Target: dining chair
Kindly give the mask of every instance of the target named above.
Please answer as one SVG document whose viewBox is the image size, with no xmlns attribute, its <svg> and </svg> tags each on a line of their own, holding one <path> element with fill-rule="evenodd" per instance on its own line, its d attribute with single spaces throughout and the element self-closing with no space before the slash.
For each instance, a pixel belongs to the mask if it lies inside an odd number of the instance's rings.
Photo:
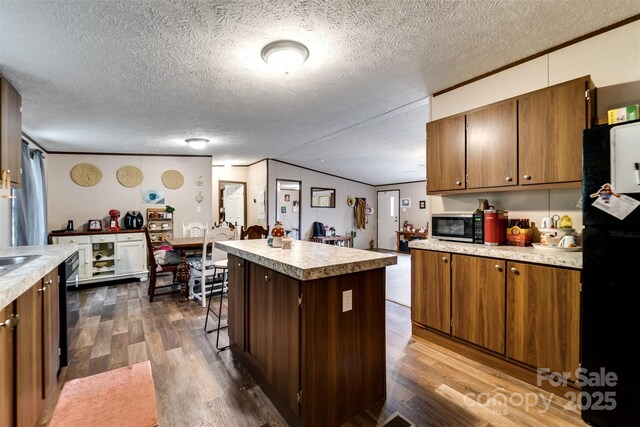
<svg viewBox="0 0 640 427">
<path fill-rule="evenodd" d="M 158 264 L 155 256 L 154 249 L 147 227 L 144 227 L 144 231 L 148 256 L 149 283 L 148 292 L 150 302 L 152 302 L 155 296 L 171 293 L 178 284 L 176 281 L 176 275 L 179 262 L 179 257 L 175 256 L 173 261 L 169 264 Z M 172 280 L 170 285 L 156 286 L 158 273 L 172 273 Z M 158 293 L 157 289 L 169 288 L 169 292 Z"/>
<path fill-rule="evenodd" d="M 183 222 L 183 237 L 188 238 L 202 237 L 205 230 L 209 229 L 208 223 L 204 225 L 198 222 L 192 222 L 185 225 Z"/>
<path fill-rule="evenodd" d="M 227 256 L 225 251 L 215 248 L 214 242 L 231 240 L 235 240 L 235 231 L 224 225 L 218 227 L 208 230 L 203 235 L 203 242 L 201 256 L 198 258 L 194 258 L 189 261 L 190 269 L 190 274 L 189 289 L 190 297 L 200 301 L 202 307 L 206 307 L 206 298 L 207 292 L 212 293 L 221 289 L 223 286 L 218 283 L 226 283 Z M 215 282 L 222 275 L 222 281 Z M 199 289 L 196 289 L 196 284 L 199 284 Z"/>
<path fill-rule="evenodd" d="M 265 229 L 260 225 L 253 225 L 245 229 L 243 225 L 241 228 L 240 237 L 241 240 L 250 239 L 256 239 L 267 238 L 269 233 L 269 226 Z"/>
</svg>

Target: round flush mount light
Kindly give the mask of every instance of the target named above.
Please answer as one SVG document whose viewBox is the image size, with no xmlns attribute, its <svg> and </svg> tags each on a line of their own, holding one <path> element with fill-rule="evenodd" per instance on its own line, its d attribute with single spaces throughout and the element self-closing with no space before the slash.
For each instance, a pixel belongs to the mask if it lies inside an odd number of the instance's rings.
<svg viewBox="0 0 640 427">
<path fill-rule="evenodd" d="M 187 143 L 193 148 L 196 149 L 203 149 L 209 141 L 208 139 L 202 138 L 189 138 L 184 141 Z"/>
<path fill-rule="evenodd" d="M 307 47 L 300 43 L 289 40 L 281 40 L 269 44 L 264 47 L 262 51 L 262 59 L 271 66 L 284 73 L 288 74 L 298 69 L 304 62 L 308 58 L 309 54 Z"/>
</svg>

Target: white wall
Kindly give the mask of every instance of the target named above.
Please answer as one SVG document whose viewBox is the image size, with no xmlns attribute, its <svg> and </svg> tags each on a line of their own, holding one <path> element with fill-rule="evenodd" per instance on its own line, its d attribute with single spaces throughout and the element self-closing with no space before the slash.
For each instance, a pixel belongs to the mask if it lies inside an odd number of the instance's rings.
<svg viewBox="0 0 640 427">
<path fill-rule="evenodd" d="M 431 101 L 431 120 L 438 119 L 586 75 L 590 75 L 597 88 L 640 80 L 640 20 L 631 23 L 511 68 L 435 97 Z M 509 218 L 528 218 L 537 224 L 542 217 L 555 214 L 572 216 L 576 230 L 582 229 L 582 209 L 575 206 L 580 198 L 580 189 L 501 192 L 429 197 L 429 214 L 441 212 L 472 212 L 478 206 L 477 198 L 487 198 L 496 208 L 509 210 Z"/>
<path fill-rule="evenodd" d="M 429 218 L 429 202 L 426 193 L 426 181 L 416 182 L 383 186 L 376 187 L 376 191 L 400 190 L 400 198 L 411 198 L 411 206 L 408 208 L 400 208 L 399 222 L 400 226 L 406 221 L 417 229 L 427 225 Z M 425 209 L 420 209 L 419 204 L 420 201 L 425 201 Z M 376 211 L 379 209 L 376 206 Z"/>
<path fill-rule="evenodd" d="M 269 159 L 268 164 L 268 221 L 271 228 L 275 222 L 276 196 L 276 179 L 302 181 L 301 202 L 301 236 L 303 240 L 309 238 L 313 222 L 318 221 L 326 225 L 335 227 L 337 235 L 344 235 L 349 232 L 355 231 L 354 248 L 369 249 L 370 241 L 376 239 L 375 228 L 377 218 L 376 214 L 370 216 L 364 230 L 355 228 L 355 221 L 353 209 L 347 206 L 346 200 L 349 195 L 366 198 L 368 203 L 375 209 L 376 197 L 376 189 L 372 186 L 355 182 Z M 310 187 L 332 188 L 336 190 L 336 208 L 310 208 Z"/>
<path fill-rule="evenodd" d="M 121 221 L 128 210 L 138 210 L 145 216 L 147 207 L 159 207 L 163 205 L 144 205 L 142 199 L 142 192 L 146 189 L 164 189 L 166 203 L 175 207 L 174 222 L 176 229 L 175 236 L 182 236 L 182 224 L 196 221 L 202 223 L 212 223 L 211 178 L 211 157 L 132 156 L 116 155 L 88 155 L 48 154 L 48 229 L 53 230 L 65 228 L 68 220 L 73 219 L 76 230 L 86 229 L 88 219 L 108 218 L 108 210 L 115 209 L 121 211 Z M 77 163 L 91 163 L 102 170 L 102 180 L 94 187 L 80 187 L 70 179 L 70 171 Z M 141 185 L 133 188 L 124 187 L 117 180 L 116 173 L 119 168 L 128 165 L 137 166 L 144 175 Z M 164 187 L 161 181 L 161 174 L 170 169 L 178 170 L 184 177 L 184 185 L 175 191 Z M 198 205 L 195 198 L 200 191 L 205 200 Z M 202 177 L 203 186 L 195 186 L 199 177 Z"/>
<path fill-rule="evenodd" d="M 247 200 L 248 206 L 247 217 L 248 225 L 257 225 L 267 226 L 267 221 L 266 217 L 267 209 L 267 160 L 264 160 L 247 167 Z"/>
<path fill-rule="evenodd" d="M 630 82 L 640 79 L 640 20 L 631 23 L 508 69 L 435 97 L 431 98 L 431 120 L 435 120 L 563 82 L 589 74 L 596 87 L 601 87 Z"/>
</svg>

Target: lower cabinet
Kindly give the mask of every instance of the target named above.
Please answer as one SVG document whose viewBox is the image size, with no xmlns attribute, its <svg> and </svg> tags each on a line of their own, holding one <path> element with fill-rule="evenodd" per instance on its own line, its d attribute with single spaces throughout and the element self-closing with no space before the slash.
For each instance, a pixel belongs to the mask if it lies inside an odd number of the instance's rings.
<svg viewBox="0 0 640 427">
<path fill-rule="evenodd" d="M 33 426 L 37 425 L 47 400 L 55 389 L 59 364 L 59 329 L 58 272 L 56 268 L 36 283 L 0 312 L 0 426 Z"/>
<path fill-rule="evenodd" d="M 15 417 L 14 411 L 15 397 L 14 389 L 15 355 L 15 343 L 13 323 L 14 323 L 14 303 L 12 303 L 0 311 L 0 426 L 13 426 Z"/>
<path fill-rule="evenodd" d="M 115 252 L 116 256 L 115 269 L 115 275 L 121 275 L 134 274 L 139 273 L 145 270 L 145 265 L 146 256 L 144 236 L 142 233 L 128 233 L 124 234 L 120 234 L 116 236 L 116 245 Z"/>
<path fill-rule="evenodd" d="M 248 350 L 262 369 L 265 377 L 278 396 L 288 403 L 289 408 L 295 415 L 299 414 L 298 394 L 300 390 L 299 371 L 300 349 L 300 307 L 297 300 L 300 294 L 298 281 L 262 266 L 250 262 L 249 273 L 249 343 Z"/>
<path fill-rule="evenodd" d="M 412 250 L 412 319 L 414 327 L 430 329 L 448 335 L 447 340 L 453 339 L 458 343 L 467 342 L 491 351 L 494 356 L 520 366 L 526 365 L 532 368 L 545 368 L 558 373 L 571 372 L 570 378 L 575 380 L 575 373 L 579 366 L 580 304 L 580 272 L 576 270 L 514 262 L 504 260 L 423 250 Z"/>
<path fill-rule="evenodd" d="M 231 344 L 236 346 L 242 352 L 246 351 L 245 324 L 245 299 L 246 295 L 245 280 L 245 263 L 244 259 L 228 254 L 228 292 L 230 296 L 228 299 L 228 317 L 229 315 L 228 329 L 229 337 Z"/>
<path fill-rule="evenodd" d="M 412 265 L 411 271 L 412 279 L 411 298 L 412 302 L 411 306 L 412 320 L 445 333 L 450 333 L 451 327 L 451 306 L 450 302 L 451 290 L 451 277 L 450 268 L 451 254 L 441 252 L 413 250 L 411 255 Z"/>
<path fill-rule="evenodd" d="M 509 262 L 507 276 L 507 356 L 519 361 L 535 367 L 546 368 L 558 373 L 571 372 L 571 377 L 575 380 L 575 373 L 579 366 L 580 298 L 580 272 L 549 267 Z"/>
<path fill-rule="evenodd" d="M 453 255 L 454 261 L 452 265 L 452 301 L 451 305 L 452 321 L 452 335 L 475 344 L 499 353 L 505 354 L 505 261 L 494 259 L 460 255 Z"/>
</svg>

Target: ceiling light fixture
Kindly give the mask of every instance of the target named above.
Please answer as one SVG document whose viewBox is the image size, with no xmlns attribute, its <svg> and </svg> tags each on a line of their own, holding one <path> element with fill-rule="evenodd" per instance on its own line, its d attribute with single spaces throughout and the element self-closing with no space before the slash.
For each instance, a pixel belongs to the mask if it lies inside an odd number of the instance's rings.
<svg viewBox="0 0 640 427">
<path fill-rule="evenodd" d="M 184 141 L 187 143 L 193 148 L 196 149 L 203 149 L 209 141 L 209 139 L 201 138 L 189 138 Z"/>
<path fill-rule="evenodd" d="M 269 44 L 264 47 L 262 51 L 262 58 L 267 63 L 278 70 L 288 74 L 298 69 L 305 61 L 308 58 L 309 54 L 307 47 L 300 43 L 289 40 L 281 40 Z"/>
</svg>

